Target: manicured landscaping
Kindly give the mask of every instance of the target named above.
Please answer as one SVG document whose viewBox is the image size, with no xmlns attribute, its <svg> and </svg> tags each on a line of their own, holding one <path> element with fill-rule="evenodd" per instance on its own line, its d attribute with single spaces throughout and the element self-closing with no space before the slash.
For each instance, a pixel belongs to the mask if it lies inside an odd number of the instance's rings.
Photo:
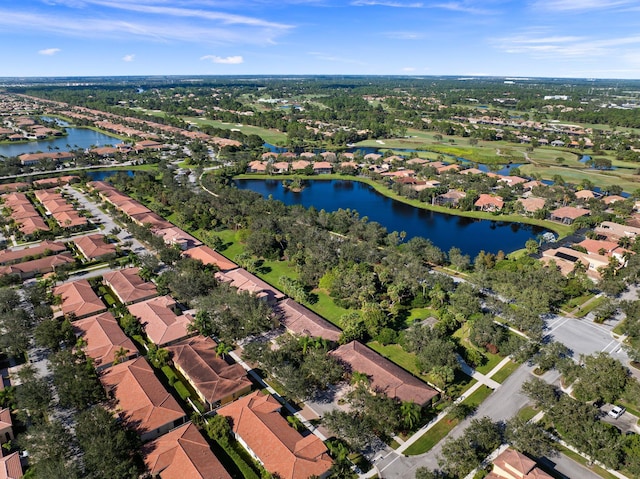
<svg viewBox="0 0 640 479">
<path fill-rule="evenodd" d="M 576 311 L 574 312 L 574 316 L 578 318 L 582 318 L 591 312 L 596 309 L 605 302 L 608 300 L 605 296 L 601 296 L 596 298 Z"/>
<path fill-rule="evenodd" d="M 502 383 L 521 365 L 511 360 L 506 364 L 490 378 L 499 383 Z"/>
<path fill-rule="evenodd" d="M 527 421 L 531 420 L 531 419 L 537 415 L 539 411 L 532 406 L 525 406 L 519 410 L 516 416 Z"/>
</svg>

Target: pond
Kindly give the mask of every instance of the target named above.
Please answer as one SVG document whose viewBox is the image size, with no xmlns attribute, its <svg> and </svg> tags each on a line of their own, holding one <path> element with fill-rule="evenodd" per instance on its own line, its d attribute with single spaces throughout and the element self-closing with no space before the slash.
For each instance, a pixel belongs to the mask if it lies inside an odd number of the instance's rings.
<svg viewBox="0 0 640 479">
<path fill-rule="evenodd" d="M 306 182 L 306 187 L 298 194 L 282 187 L 281 180 L 249 180 L 236 180 L 237 188 L 256 191 L 266 197 L 270 196 L 288 205 L 300 204 L 306 207 L 312 206 L 319 210 L 333 211 L 350 208 L 358 211 L 361 217 L 366 217 L 381 224 L 389 231 L 407 232 L 406 240 L 419 236 L 428 238 L 437 246 L 446 252 L 453 246 L 460 248 L 464 254 L 468 254 L 473 258 L 482 250 L 495 253 L 501 250 L 507 253 L 523 248 L 527 239 L 536 238 L 547 231 L 543 228 L 511 222 L 473 219 L 420 209 L 389 198 L 379 193 L 367 184 L 355 181 L 341 180 L 312 180 Z"/>
<path fill-rule="evenodd" d="M 120 139 L 86 128 L 66 128 L 67 136 L 57 138 L 50 140 L 31 141 L 26 143 L 6 144 L 0 145 L 0 156 L 9 157 L 14 157 L 25 153 L 46 152 L 51 150 L 62 151 L 67 151 L 80 148 L 85 149 L 95 145 L 96 146 L 114 145 L 120 143 Z"/>
<path fill-rule="evenodd" d="M 103 181 L 114 175 L 118 173 L 125 173 L 127 176 L 132 177 L 136 174 L 134 170 L 105 170 L 101 169 L 99 170 L 85 170 L 88 177 L 93 181 Z"/>
</svg>

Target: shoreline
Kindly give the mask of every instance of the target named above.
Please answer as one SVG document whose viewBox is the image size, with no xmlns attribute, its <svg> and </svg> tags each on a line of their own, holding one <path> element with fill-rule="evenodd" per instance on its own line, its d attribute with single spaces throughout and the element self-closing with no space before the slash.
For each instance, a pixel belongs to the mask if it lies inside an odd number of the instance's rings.
<svg viewBox="0 0 640 479">
<path fill-rule="evenodd" d="M 321 181 L 336 180 L 340 180 L 355 181 L 367 184 L 384 196 L 411 206 L 422 209 L 451 215 L 479 219 L 494 221 L 501 221 L 525 224 L 541 227 L 552 231 L 558 235 L 559 240 L 573 233 L 573 229 L 571 227 L 546 220 L 540 220 L 519 215 L 495 215 L 491 213 L 476 211 L 464 211 L 435 205 L 427 204 L 418 200 L 412 200 L 397 194 L 391 190 L 369 178 L 335 174 L 324 174 L 322 175 L 299 175 L 299 177 L 305 180 L 317 180 Z M 285 175 L 270 175 L 258 173 L 245 173 L 232 178 L 237 179 L 280 180 L 287 177 Z"/>
</svg>

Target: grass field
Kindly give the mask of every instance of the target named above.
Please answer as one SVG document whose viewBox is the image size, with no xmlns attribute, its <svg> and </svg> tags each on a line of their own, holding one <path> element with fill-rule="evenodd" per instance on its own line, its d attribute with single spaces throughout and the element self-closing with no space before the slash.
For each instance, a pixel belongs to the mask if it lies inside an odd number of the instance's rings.
<svg viewBox="0 0 640 479">
<path fill-rule="evenodd" d="M 249 125 L 227 123 L 215 120 L 211 120 L 195 117 L 183 117 L 185 121 L 193 123 L 197 125 L 206 125 L 221 129 L 232 130 L 230 129 L 238 130 L 247 135 L 255 134 L 259 136 L 268 143 L 276 145 L 285 145 L 287 141 L 287 135 L 277 130 L 267 129 Z"/>
<path fill-rule="evenodd" d="M 512 361 L 511 360 L 500 369 L 490 378 L 499 383 L 503 383 L 520 365 Z"/>
</svg>

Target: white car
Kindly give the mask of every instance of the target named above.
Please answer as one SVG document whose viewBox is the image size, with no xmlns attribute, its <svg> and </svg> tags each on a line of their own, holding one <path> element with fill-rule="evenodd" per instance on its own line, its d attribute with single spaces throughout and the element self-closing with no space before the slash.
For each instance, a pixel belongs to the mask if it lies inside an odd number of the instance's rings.
<svg viewBox="0 0 640 479">
<path fill-rule="evenodd" d="M 609 416 L 615 419 L 617 419 L 627 410 L 623 407 L 619 406 L 614 406 L 608 413 Z"/>
</svg>

